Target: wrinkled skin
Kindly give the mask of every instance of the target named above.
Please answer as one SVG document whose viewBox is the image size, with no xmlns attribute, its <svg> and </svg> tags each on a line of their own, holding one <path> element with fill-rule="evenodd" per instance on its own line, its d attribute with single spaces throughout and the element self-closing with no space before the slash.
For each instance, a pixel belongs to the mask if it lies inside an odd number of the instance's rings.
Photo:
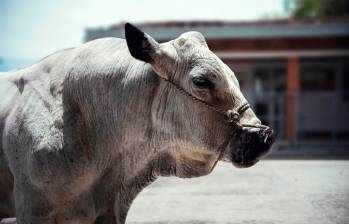
<svg viewBox="0 0 349 224">
<path fill-rule="evenodd" d="M 1 189 L 8 195 L 13 191 L 15 210 L 11 209 L 11 197 L 7 197 L 7 208 L 0 207 L 0 217 L 16 215 L 18 223 L 124 223 L 130 205 L 138 193 L 159 176 L 173 176 L 188 178 L 206 175 L 211 172 L 222 152 L 221 160 L 232 162 L 238 167 L 247 167 L 252 165 L 270 149 L 272 136 L 264 143 L 264 134 L 256 134 L 259 130 L 252 127 L 238 132 L 229 125 L 223 116 L 182 94 L 169 83 L 158 76 L 172 80 L 194 96 L 210 104 L 225 109 L 235 109 L 246 101 L 239 88 L 238 82 L 233 72 L 209 50 L 202 35 L 196 32 L 185 33 L 175 40 L 160 44 L 130 24 L 126 24 L 126 40 L 111 38 L 100 39 L 85 44 L 77 48 L 60 51 L 45 58 L 33 66 L 1 75 L 0 93 L 2 97 L 0 105 L 0 119 L 2 139 L 0 154 Z M 248 109 L 241 117 L 240 123 L 261 124 L 252 110 Z"/>
</svg>

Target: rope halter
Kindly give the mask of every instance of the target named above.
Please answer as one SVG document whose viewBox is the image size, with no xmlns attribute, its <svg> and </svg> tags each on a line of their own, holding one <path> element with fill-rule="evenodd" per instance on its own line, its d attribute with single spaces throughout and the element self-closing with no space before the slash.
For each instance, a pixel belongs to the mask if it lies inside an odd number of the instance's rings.
<svg viewBox="0 0 349 224">
<path fill-rule="evenodd" d="M 163 77 L 159 76 L 161 79 L 167 82 L 176 88 L 180 92 L 184 95 L 188 96 L 190 98 L 195 102 L 197 102 L 227 118 L 228 123 L 235 129 L 242 130 L 244 129 L 242 128 L 256 128 L 260 129 L 264 132 L 265 136 L 264 143 L 266 143 L 268 136 L 272 134 L 273 130 L 269 127 L 265 125 L 259 124 L 251 125 L 253 124 L 241 124 L 240 121 L 241 117 L 245 111 L 249 109 L 250 105 L 246 102 L 244 103 L 235 110 L 224 110 L 221 108 L 212 105 L 196 97 L 190 93 L 174 82 L 170 80 Z"/>
</svg>

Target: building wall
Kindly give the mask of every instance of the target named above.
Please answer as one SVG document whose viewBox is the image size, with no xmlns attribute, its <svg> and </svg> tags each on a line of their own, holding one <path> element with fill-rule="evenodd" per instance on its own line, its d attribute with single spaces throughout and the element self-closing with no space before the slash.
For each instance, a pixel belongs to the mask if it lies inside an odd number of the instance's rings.
<svg viewBox="0 0 349 224">
<path fill-rule="evenodd" d="M 345 84 L 349 76 L 349 58 L 345 57 L 336 58 L 326 57 L 320 58 L 304 58 L 299 60 L 299 81 L 297 91 L 291 91 L 287 89 L 287 64 L 287 59 L 233 60 L 224 60 L 235 73 L 240 81 L 241 89 L 262 121 L 270 125 L 276 130 L 277 138 L 282 141 L 287 141 L 292 143 L 311 142 L 347 142 L 349 138 L 349 131 L 347 114 L 349 114 L 349 106 L 348 87 L 349 83 Z M 293 117 L 292 124 L 287 123 L 287 110 L 289 110 Z M 292 104 L 295 104 L 291 108 L 287 108 L 287 98 L 292 96 Z M 287 136 L 288 124 L 293 126 L 291 131 L 295 133 L 290 137 Z"/>
</svg>

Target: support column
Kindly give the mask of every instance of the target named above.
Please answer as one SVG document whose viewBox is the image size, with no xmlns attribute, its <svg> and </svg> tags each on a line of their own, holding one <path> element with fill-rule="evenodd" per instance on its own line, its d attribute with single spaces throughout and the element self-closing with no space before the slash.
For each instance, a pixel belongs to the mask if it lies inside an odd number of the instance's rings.
<svg viewBox="0 0 349 224">
<path fill-rule="evenodd" d="M 286 77 L 286 82 L 285 111 L 285 138 L 286 140 L 291 142 L 295 137 L 295 132 L 297 115 L 296 106 L 296 98 L 300 89 L 300 79 L 299 58 L 297 57 L 287 58 Z"/>
</svg>

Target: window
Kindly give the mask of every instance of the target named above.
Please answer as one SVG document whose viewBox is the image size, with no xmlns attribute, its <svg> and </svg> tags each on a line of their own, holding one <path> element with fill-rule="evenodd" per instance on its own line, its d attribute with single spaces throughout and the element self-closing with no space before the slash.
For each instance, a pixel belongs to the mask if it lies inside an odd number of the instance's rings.
<svg viewBox="0 0 349 224">
<path fill-rule="evenodd" d="M 301 89 L 307 91 L 333 91 L 335 88 L 335 72 L 334 68 L 328 67 L 315 67 L 311 66 L 313 67 L 306 67 L 301 69 Z"/>
<path fill-rule="evenodd" d="M 269 68 L 259 68 L 254 71 L 254 76 L 257 83 L 256 84 L 263 91 L 270 91 L 283 92 L 285 89 L 285 69 L 281 67 L 273 67 Z"/>
</svg>

